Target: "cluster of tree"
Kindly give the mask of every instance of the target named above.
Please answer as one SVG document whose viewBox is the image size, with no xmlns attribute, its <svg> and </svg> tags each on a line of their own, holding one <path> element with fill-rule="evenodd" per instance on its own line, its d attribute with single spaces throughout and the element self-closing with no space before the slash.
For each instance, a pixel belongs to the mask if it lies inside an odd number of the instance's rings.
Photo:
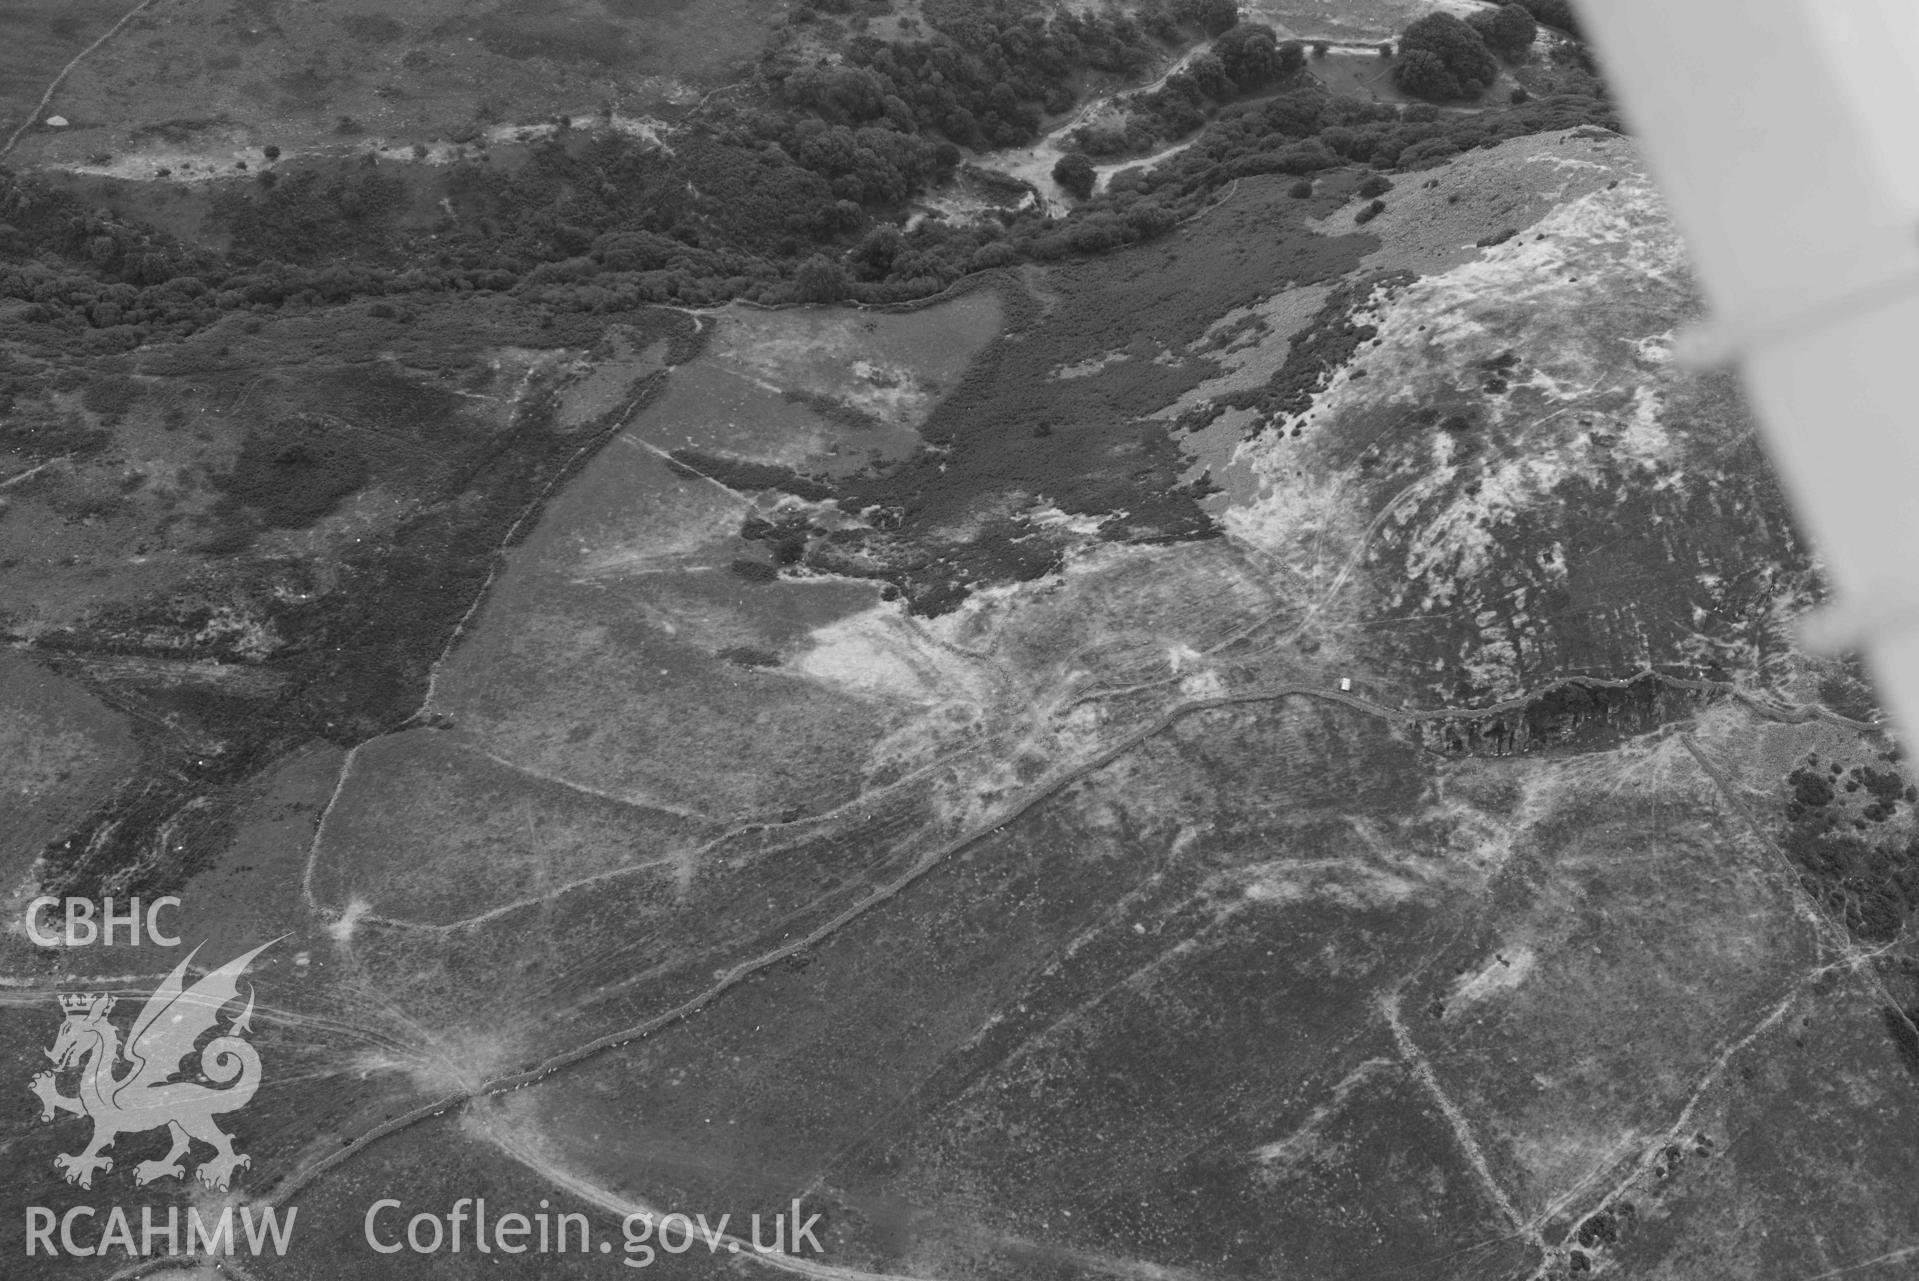
<svg viewBox="0 0 1919 1281">
<path fill-rule="evenodd" d="M 1538 22 L 1525 7 L 1517 3 L 1507 3 L 1498 8 L 1476 12 L 1467 19 L 1468 24 L 1495 56 L 1510 63 L 1520 61 L 1530 49 L 1537 38 Z"/>
<path fill-rule="evenodd" d="M 1128 97 L 1116 123 L 1083 126 L 1072 134 L 1076 148 L 1093 156 L 1116 156 L 1141 153 L 1188 136 L 1201 127 L 1221 106 L 1285 83 L 1302 69 L 1307 57 L 1300 41 L 1279 41 L 1275 32 L 1261 23 L 1238 23 L 1156 89 Z"/>
<path fill-rule="evenodd" d="M 1789 775 L 1790 797 L 1785 806 L 1786 823 L 1778 842 L 1799 871 L 1802 887 L 1861 942 L 1882 943 L 1899 936 L 1919 905 L 1919 840 L 1880 826 L 1894 817 L 1902 800 L 1909 806 L 1916 797 L 1897 770 L 1853 769 L 1849 775 L 1836 763 L 1822 769 L 1815 757 Z M 1855 816 L 1852 806 L 1839 804 L 1835 784 L 1843 783 L 1848 792 L 1857 792 L 1863 783 L 1874 800 Z"/>
<path fill-rule="evenodd" d="M 1296 42 L 1280 46 L 1269 27 L 1241 24 L 1237 0 L 1148 0 L 1130 13 L 1062 10 L 1049 17 L 1007 0 L 934 0 L 924 11 L 933 30 L 923 38 L 883 41 L 863 34 L 850 41 L 840 63 L 803 65 L 775 55 L 761 69 L 787 102 L 840 124 L 884 123 L 903 130 L 936 133 L 959 145 L 1004 147 L 1026 144 L 1037 135 L 1046 116 L 1067 113 L 1076 102 L 1075 86 L 1090 72 L 1134 77 L 1167 48 L 1200 33 L 1218 38 L 1217 46 L 1179 76 L 1171 99 L 1155 104 L 1175 114 L 1174 137 L 1192 131 L 1205 117 L 1192 108 L 1208 100 L 1223 101 L 1269 83 L 1305 56 Z"/>
<path fill-rule="evenodd" d="M 1583 32 L 1578 22 L 1572 0 L 1516 0 L 1538 23 L 1558 29 L 1578 39 L 1583 39 Z"/>
<path fill-rule="evenodd" d="M 1597 92 L 1596 68 L 1580 40 L 1580 32 L 1570 0 L 1511 0 L 1499 7 L 1476 11 L 1464 21 L 1440 11 L 1413 22 L 1401 35 L 1393 75 L 1395 84 L 1410 95 L 1442 103 L 1476 98 L 1497 79 L 1499 59 L 1514 64 L 1524 59 L 1537 40 L 1540 25 L 1555 27 L 1574 37 L 1573 43 L 1553 46 L 1554 62 L 1577 64 L 1592 77 Z M 1392 44 L 1380 45 L 1382 56 L 1392 55 Z"/>
<path fill-rule="evenodd" d="M 13 261 L 37 251 L 87 264 L 115 279 L 138 285 L 157 283 L 213 260 L 210 255 L 193 255 L 150 228 L 133 223 L 46 186 L 25 181 L 0 168 L 0 256 Z"/>
<path fill-rule="evenodd" d="M 767 296 L 769 286 L 793 282 L 795 270 L 821 248 L 843 248 L 877 223 L 887 224 L 913 195 L 950 176 L 960 156 L 953 144 L 882 127 L 829 124 L 813 114 L 738 111 L 712 129 L 682 135 L 670 152 L 609 134 L 542 148 L 513 172 L 486 164 L 457 165 L 449 176 L 449 199 L 459 216 L 439 237 L 447 249 L 486 267 L 524 275 L 528 288 L 570 284 L 604 272 L 643 273 L 646 294 L 689 300 L 743 295 Z M 935 276 L 907 252 L 895 266 L 917 280 Z"/>
<path fill-rule="evenodd" d="M 1210 36 L 1217 36 L 1232 28 L 1240 19 L 1237 0 L 1175 0 L 1171 14 L 1176 20 L 1197 26 Z"/>
<path fill-rule="evenodd" d="M 1301 69 L 1305 62 L 1304 46 L 1296 39 L 1281 43 L 1273 29 L 1264 24 L 1238 24 L 1216 40 L 1207 56 L 1217 59 L 1226 80 L 1242 94 L 1256 92 Z"/>
<path fill-rule="evenodd" d="M 977 4 L 950 7 L 927 38 L 884 41 L 865 35 L 852 40 L 839 64 L 801 66 L 774 59 L 763 68 L 788 105 L 815 112 L 831 122 L 859 125 L 883 122 L 902 131 L 935 133 L 964 146 L 1014 146 L 1030 141 L 1039 132 L 1044 115 L 1064 113 L 1074 105 L 1073 83 L 1088 70 L 1133 76 L 1152 61 L 1157 44 L 1146 23 L 1122 14 L 1061 12 L 1049 18 L 1023 8 Z M 1177 38 L 1176 26 L 1160 26 L 1166 35 Z"/>
<path fill-rule="evenodd" d="M 227 190 L 216 197 L 213 214 L 243 253 L 265 255 L 282 251 L 286 245 L 299 246 L 308 256 L 319 257 L 366 250 L 369 239 L 384 240 L 388 253 L 397 253 L 400 247 L 393 240 L 390 230 L 411 199 L 405 182 L 380 172 L 376 165 L 363 164 L 328 175 L 314 169 L 300 171 L 284 181 L 273 170 L 261 174 L 257 191 Z"/>
<path fill-rule="evenodd" d="M 1108 185 L 1110 195 L 1139 191 L 1162 199 L 1211 190 L 1235 178 L 1255 173 L 1305 174 L 1356 164 L 1388 170 L 1422 159 L 1421 147 L 1448 146 L 1457 152 L 1542 130 L 1610 120 L 1612 114 L 1600 100 L 1555 98 L 1458 117 L 1443 117 L 1437 109 L 1424 103 L 1402 108 L 1335 96 L 1313 80 L 1272 98 L 1228 107 L 1189 148 L 1149 172 L 1121 171 Z"/>
<path fill-rule="evenodd" d="M 116 347 L 134 346 L 158 325 L 186 333 L 209 322 L 240 300 L 219 297 L 208 281 L 219 277 L 223 264 L 218 255 L 188 250 L 151 229 L 88 206 L 70 194 L 0 171 L 0 297 L 26 304 L 22 318 L 63 336 L 115 334 L 114 340 L 93 345 Z"/>
<path fill-rule="evenodd" d="M 1408 95 L 1443 102 L 1475 98 L 1491 87 L 1498 77 L 1498 64 L 1478 29 L 1446 12 L 1433 12 L 1409 25 L 1399 37 L 1399 57 L 1392 70 L 1395 85 Z"/>
<path fill-rule="evenodd" d="M 1617 129 L 1618 121 L 1603 98 L 1553 96 L 1465 116 L 1443 117 L 1436 107 L 1420 103 L 1402 109 L 1335 96 L 1313 79 L 1294 89 L 1262 100 L 1226 107 L 1190 147 L 1153 169 L 1123 170 L 1061 225 L 1052 225 L 1030 213 L 1008 218 L 1003 250 L 1018 257 L 1041 259 L 1139 240 L 1205 206 L 1221 187 L 1238 178 L 1266 174 L 1294 175 L 1304 179 L 1326 170 L 1363 165 L 1379 170 L 1418 168 L 1444 156 L 1529 134 L 1590 124 Z M 1391 183 L 1375 174 L 1360 187 L 1366 199 L 1386 193 Z"/>
<path fill-rule="evenodd" d="M 714 105 L 665 148 L 608 131 L 563 130 L 510 167 L 479 156 L 403 180 L 373 163 L 345 162 L 233 188 L 215 202 L 234 252 L 189 251 L 157 234 L 0 171 L 0 296 L 28 304 L 15 314 L 93 343 L 125 348 L 162 332 L 188 332 L 234 310 L 303 307 L 428 291 L 517 291 L 558 311 L 609 311 L 662 300 L 701 306 L 726 300 L 891 302 L 927 297 L 982 269 L 1108 251 L 1162 234 L 1237 178 L 1274 173 L 1302 179 L 1339 167 L 1411 168 L 1518 135 L 1591 123 L 1618 127 L 1603 98 L 1556 96 L 1444 120 L 1433 106 L 1395 107 L 1340 98 L 1298 71 L 1305 53 L 1223 5 L 1181 0 L 1145 10 L 1168 23 L 1224 30 L 1213 50 L 1148 98 L 1186 105 L 1203 133 L 1184 152 L 1151 170 L 1124 171 L 1096 195 L 1088 156 L 1069 153 L 1054 176 L 1085 202 L 1059 219 L 1031 204 L 968 220 L 926 216 L 901 226 L 905 205 L 952 175 L 962 156 L 944 123 L 926 124 L 921 105 L 821 71 L 760 108 Z M 1040 24 L 987 0 L 948 0 L 928 7 L 953 27 L 903 61 L 898 46 L 865 45 L 873 67 L 934 65 L 958 55 L 961 67 L 1084 68 L 1076 53 L 1129 42 L 1119 18 L 1059 18 Z M 449 212 L 429 229 L 403 215 L 438 202 Z M 405 307 L 378 301 L 374 312 L 404 318 Z"/>
</svg>

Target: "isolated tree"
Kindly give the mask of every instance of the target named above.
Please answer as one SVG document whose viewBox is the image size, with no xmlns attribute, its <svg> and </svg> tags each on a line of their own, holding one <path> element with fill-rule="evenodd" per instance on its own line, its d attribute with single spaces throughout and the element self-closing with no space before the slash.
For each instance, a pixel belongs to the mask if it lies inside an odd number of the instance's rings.
<svg viewBox="0 0 1919 1281">
<path fill-rule="evenodd" d="M 1091 197 L 1097 176 L 1091 160 L 1082 152 L 1070 152 L 1061 156 L 1052 169 L 1053 179 L 1060 187 L 1081 200 Z"/>
<path fill-rule="evenodd" d="M 1475 13 L 1467 21 L 1496 56 L 1508 62 L 1516 62 L 1523 58 L 1537 37 L 1538 23 L 1523 6 L 1511 2 L 1497 9 Z"/>
<path fill-rule="evenodd" d="M 1317 59 L 1322 59 L 1329 55 L 1330 47 L 1329 43 L 1324 41 L 1315 41 L 1312 46 L 1312 56 Z"/>
</svg>

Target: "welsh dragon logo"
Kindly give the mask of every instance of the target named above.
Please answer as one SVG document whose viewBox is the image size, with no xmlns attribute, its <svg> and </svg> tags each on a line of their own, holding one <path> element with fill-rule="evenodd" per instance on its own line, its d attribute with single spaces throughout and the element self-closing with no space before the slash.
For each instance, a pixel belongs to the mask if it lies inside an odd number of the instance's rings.
<svg viewBox="0 0 1919 1281">
<path fill-rule="evenodd" d="M 210 1084 L 182 1077 L 182 1062 L 206 1033 L 217 1029 L 220 1012 L 238 996 L 238 978 L 267 944 L 241 955 L 187 987 L 184 978 L 198 948 L 180 963 L 146 1002 L 122 1045 L 119 1032 L 108 1018 L 118 1001 L 111 995 L 70 994 L 59 997 L 65 1020 L 48 1055 L 56 1069 L 36 1074 L 30 1087 L 42 1102 L 41 1121 L 52 1121 L 61 1111 L 89 1117 L 95 1123 L 91 1140 L 82 1152 L 55 1156 L 54 1165 L 68 1182 L 90 1189 L 95 1172 L 112 1171 L 113 1159 L 101 1154 L 122 1134 L 167 1128 L 172 1146 L 162 1159 L 139 1162 L 134 1169 L 136 1184 L 186 1176 L 183 1161 L 195 1139 L 215 1149 L 215 1155 L 199 1164 L 196 1177 L 210 1189 L 226 1191 L 236 1170 L 251 1164 L 249 1156 L 234 1152 L 232 1137 L 217 1126 L 213 1117 L 245 1107 L 258 1089 L 261 1073 L 259 1054 L 245 1039 L 255 1007 L 250 986 L 245 1009 L 199 1050 L 198 1071 Z M 79 1090 L 72 1098 L 58 1093 L 59 1074 L 79 1065 Z"/>
</svg>

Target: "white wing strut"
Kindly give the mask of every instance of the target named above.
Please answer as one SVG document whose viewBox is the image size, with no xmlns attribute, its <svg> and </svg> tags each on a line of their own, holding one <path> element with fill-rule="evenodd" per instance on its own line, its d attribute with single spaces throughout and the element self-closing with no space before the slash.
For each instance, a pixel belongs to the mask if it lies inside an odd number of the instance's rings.
<svg viewBox="0 0 1919 1281">
<path fill-rule="evenodd" d="M 1825 562 L 1837 602 L 1824 630 L 1841 642 L 1867 648 L 1880 694 L 1907 733 L 1919 732 L 1919 147 L 1911 132 L 1919 116 L 1919 3 L 1903 0 L 1594 0 L 1579 10 L 1645 156 L 1687 241 L 1714 319 L 1687 345 L 1695 359 L 1736 361 L 1800 520 Z"/>
</svg>

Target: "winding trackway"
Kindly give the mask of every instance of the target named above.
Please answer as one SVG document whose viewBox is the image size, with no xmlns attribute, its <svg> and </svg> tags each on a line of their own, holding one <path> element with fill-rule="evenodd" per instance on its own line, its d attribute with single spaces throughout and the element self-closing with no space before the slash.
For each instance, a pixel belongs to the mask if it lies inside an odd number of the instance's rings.
<svg viewBox="0 0 1919 1281">
<path fill-rule="evenodd" d="M 465 1091 L 455 1091 L 387 1121 L 289 1177 L 276 1188 L 268 1202 L 281 1205 L 319 1177 L 373 1143 L 472 1100 L 528 1086 L 610 1048 L 621 1046 L 692 1016 L 746 980 L 818 944 L 850 922 L 894 898 L 953 855 L 998 832 L 1072 784 L 1101 769 L 1189 715 L 1229 706 L 1272 701 L 1294 696 L 1325 698 L 1394 720 L 1402 715 L 1354 696 L 1307 686 L 1292 685 L 1182 702 L 1093 757 L 1028 790 L 999 816 L 975 827 L 925 854 L 906 872 L 795 940 L 726 970 L 713 985 L 678 1006 L 632 1026 L 608 1033 L 517 1073 L 491 1078 Z"/>
<path fill-rule="evenodd" d="M 1840 716 L 1821 707 L 1785 706 L 1726 683 L 1670 677 L 1650 672 L 1623 679 L 1569 677 L 1554 681 L 1530 693 L 1483 707 L 1450 707 L 1420 710 L 1394 709 L 1353 694 L 1298 684 L 1258 687 L 1232 694 L 1182 701 L 1097 754 L 1031 788 L 995 818 L 977 825 L 924 855 L 905 872 L 795 940 L 725 970 L 713 985 L 669 1011 L 601 1036 L 514 1073 L 497 1076 L 433 1100 L 369 1130 L 289 1176 L 276 1187 L 266 1203 L 282 1205 L 320 1177 L 377 1142 L 473 1100 L 524 1088 L 611 1048 L 624 1045 L 693 1016 L 745 981 L 827 939 L 841 928 L 902 893 L 954 855 L 999 832 L 1068 787 L 1097 772 L 1189 716 L 1213 710 L 1300 697 L 1336 703 L 1400 727 L 1423 721 L 1485 717 L 1518 710 L 1546 693 L 1569 687 L 1619 689 L 1649 678 L 1674 687 L 1732 697 L 1763 718 L 1794 724 L 1820 718 L 1864 733 L 1880 733 L 1879 725 Z"/>
<path fill-rule="evenodd" d="M 1791 724 L 1820 719 L 1864 733 L 1881 733 L 1880 725 L 1841 716 L 1819 706 L 1781 704 L 1726 683 L 1670 677 L 1649 671 L 1624 679 L 1570 677 L 1552 682 L 1530 693 L 1483 707 L 1446 707 L 1421 710 L 1393 709 L 1352 694 L 1295 684 L 1250 689 L 1236 694 L 1180 702 L 1098 754 L 1028 791 L 996 819 L 979 825 L 925 855 L 904 874 L 795 941 L 726 970 L 714 985 L 673 1009 L 550 1058 L 523 1071 L 486 1080 L 469 1089 L 449 1093 L 370 1130 L 285 1179 L 263 1204 L 281 1206 L 322 1176 L 380 1140 L 474 1100 L 530 1086 L 604 1050 L 628 1043 L 696 1014 L 742 982 L 816 944 L 875 907 L 894 898 L 948 858 L 999 831 L 1071 785 L 1096 772 L 1189 715 L 1227 707 L 1302 697 L 1337 703 L 1400 726 L 1422 721 L 1496 715 L 1519 709 L 1545 693 L 1565 687 L 1622 688 L 1648 677 L 1673 687 L 1730 696 L 1762 718 Z M 1775 1024 L 1790 1009 L 1799 989 L 1797 985 L 1748 1034 L 1725 1048 L 1700 1081 L 1679 1120 L 1683 1124 L 1710 1083 L 1718 1078 L 1732 1057 Z M 115 1271 L 109 1281 L 128 1281 L 190 1262 L 183 1259 L 156 1259 Z M 880 1281 L 866 1276 L 820 1265 L 793 1269 L 830 1281 Z M 1689 741 L 1681 740 L 1718 783 L 1723 780 Z M 1630 1177 L 1605 1195 L 1598 1208 L 1610 1204 L 1630 1183 Z M 244 1272 L 228 1272 L 226 1260 L 208 1260 L 222 1274 L 245 1278 Z M 1567 1241 L 1546 1250 L 1548 1263 L 1568 1248 Z M 1536 1236 L 1538 1224 L 1526 1223 L 1519 1231 Z"/>
<path fill-rule="evenodd" d="M 1819 706 L 1781 704 L 1726 683 L 1670 677 L 1649 671 L 1624 679 L 1571 677 L 1553 681 L 1530 693 L 1483 707 L 1447 707 L 1419 710 L 1393 709 L 1352 694 L 1295 684 L 1256 688 L 1229 695 L 1182 701 L 1094 756 L 1027 791 L 997 818 L 977 826 L 923 856 L 907 872 L 792 942 L 728 969 L 711 987 L 673 1009 L 551 1057 L 521 1072 L 490 1078 L 466 1090 L 452 1092 L 371 1129 L 285 1179 L 262 1204 L 280 1207 L 327 1173 L 380 1140 L 477 1099 L 531 1086 L 606 1049 L 624 1045 L 692 1016 L 746 980 L 826 939 L 840 928 L 895 897 L 958 852 L 998 832 L 1075 783 L 1100 770 L 1190 715 L 1223 708 L 1302 697 L 1337 703 L 1401 727 L 1417 722 L 1497 715 L 1519 709 L 1548 692 L 1566 687 L 1622 688 L 1648 678 L 1676 688 L 1728 695 L 1762 718 L 1790 724 L 1820 719 L 1866 734 L 1881 733 L 1881 725 L 1845 717 Z M 1745 1035 L 1726 1046 L 1698 1082 L 1672 1132 L 1683 1129 L 1702 1095 L 1735 1055 L 1776 1024 L 1793 1008 L 1803 985 L 1803 978 Z M 1580 1222 L 1612 1203 L 1643 1172 L 1658 1150 L 1655 1144 Z M 192 1262 L 185 1259 L 155 1259 L 116 1271 L 109 1281 L 126 1281 Z M 1681 742 L 1724 793 L 1729 782 L 1686 735 Z M 881 1281 L 870 1276 L 824 1267 L 793 1270 L 836 1281 Z M 1821 971 L 1843 965 L 1858 971 L 1858 954 L 1839 938 L 1840 961 L 1820 966 Z M 1557 1247 L 1546 1246 L 1546 1264 L 1570 1248 L 1573 1229 Z M 1520 1233 L 1537 1238 L 1538 1222 L 1522 1222 Z M 1726 793 L 1750 823 L 1754 818 L 1730 792 Z M 1508 1202 L 1502 1206 L 1510 1219 L 1519 1217 Z M 1820 919 L 1814 927 L 1831 932 L 1831 923 Z M 224 1260 L 207 1260 L 225 1274 Z"/>
</svg>

